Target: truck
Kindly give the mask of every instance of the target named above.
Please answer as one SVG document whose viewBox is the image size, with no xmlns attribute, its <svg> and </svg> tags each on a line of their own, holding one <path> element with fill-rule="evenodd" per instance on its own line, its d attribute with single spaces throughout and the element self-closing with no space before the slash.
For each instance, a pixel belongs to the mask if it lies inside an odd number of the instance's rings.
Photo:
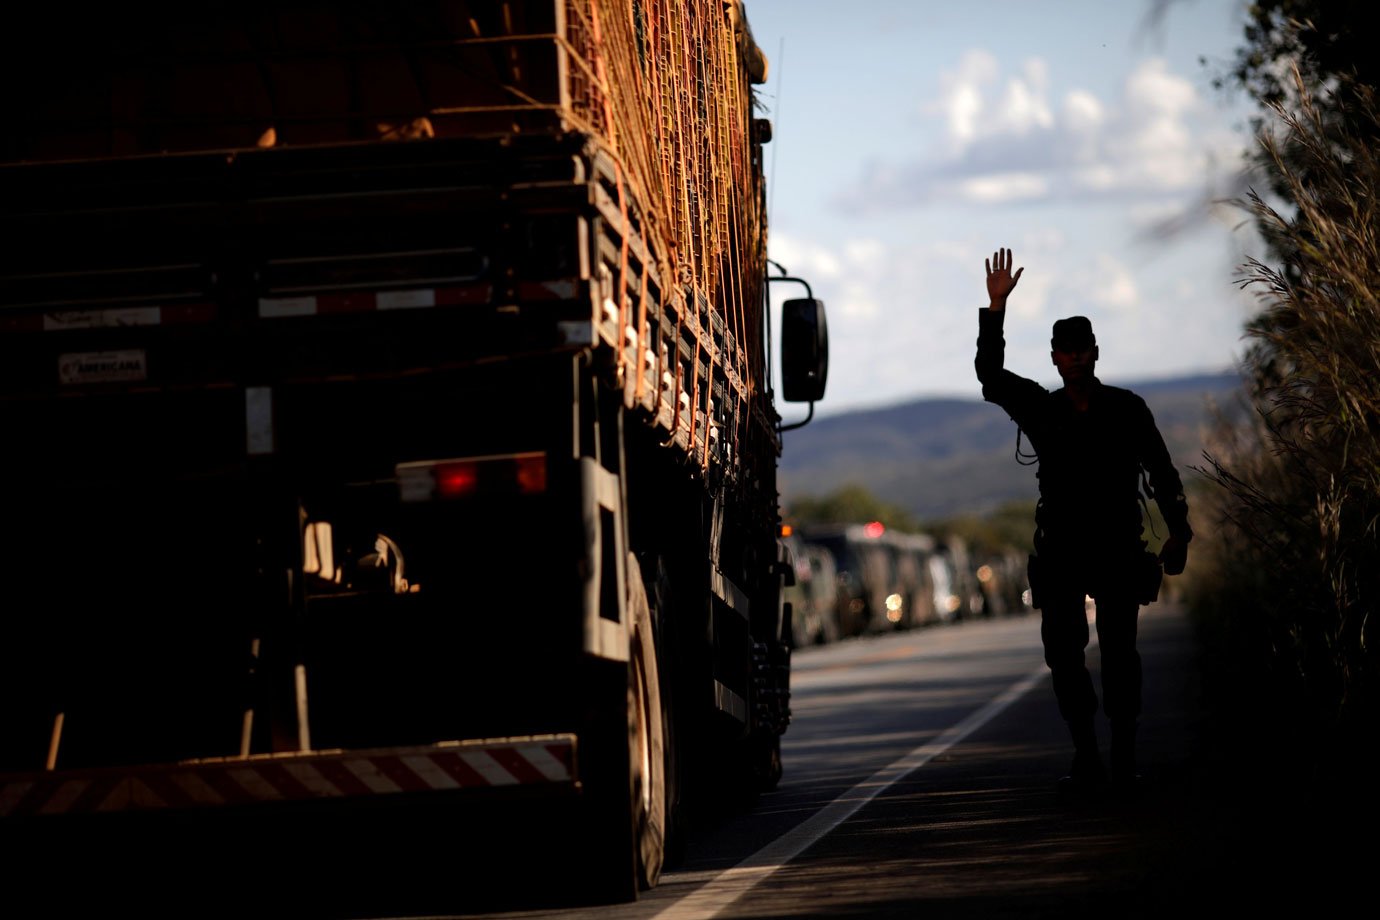
<svg viewBox="0 0 1380 920">
<path fill-rule="evenodd" d="M 0 683 L 0 829 L 15 840 L 41 828 L 225 815 L 312 817 L 409 810 L 463 816 L 480 804 L 538 823 L 546 800 L 569 803 L 581 827 L 580 874 L 607 900 L 629 900 L 653 886 L 693 815 L 745 800 L 778 782 L 791 693 L 776 471 L 785 425 L 775 399 L 813 405 L 824 396 L 828 357 L 824 308 L 804 280 L 768 271 L 763 150 L 771 131 L 754 93 L 767 74 L 740 0 L 535 0 L 344 4 L 298 1 L 28 9 L 7 31 L 0 147 L 0 407 L 3 555 L 9 564 Z"/>
<path fill-rule="evenodd" d="M 794 648 L 832 643 L 840 638 L 838 615 L 838 574 L 833 554 L 822 545 L 805 542 L 788 527 L 784 528 L 783 540 L 795 578 L 785 586 L 784 602 L 790 608 L 791 644 Z"/>
<path fill-rule="evenodd" d="M 865 523 L 819 523 L 801 527 L 800 532 L 803 541 L 827 549 L 835 559 L 839 586 L 837 604 L 841 636 L 852 637 L 889 632 L 899 627 L 903 613 L 896 559 L 884 525 L 876 520 Z"/>
</svg>

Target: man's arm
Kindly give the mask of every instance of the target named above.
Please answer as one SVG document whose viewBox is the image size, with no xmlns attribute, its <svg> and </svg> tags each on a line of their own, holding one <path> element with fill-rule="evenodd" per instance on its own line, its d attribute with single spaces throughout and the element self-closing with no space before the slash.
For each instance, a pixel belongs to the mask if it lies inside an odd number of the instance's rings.
<svg viewBox="0 0 1380 920">
<path fill-rule="evenodd" d="M 975 366 L 985 400 L 1001 405 L 1020 424 L 1019 413 L 1033 401 L 1046 394 L 1046 390 L 1037 383 L 1004 369 L 1004 344 L 1003 327 L 1007 300 L 1023 272 L 1023 267 L 1011 274 L 1012 258 L 1010 249 L 996 251 L 986 263 L 989 306 L 979 311 L 979 333 Z"/>
</svg>

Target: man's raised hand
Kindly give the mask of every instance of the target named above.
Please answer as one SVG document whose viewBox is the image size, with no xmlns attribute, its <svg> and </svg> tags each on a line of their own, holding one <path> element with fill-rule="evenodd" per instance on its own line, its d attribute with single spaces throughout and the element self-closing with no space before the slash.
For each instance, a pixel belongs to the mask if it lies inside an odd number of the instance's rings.
<svg viewBox="0 0 1380 920">
<path fill-rule="evenodd" d="M 986 260 L 986 282 L 989 295 L 989 308 L 996 311 L 1001 311 L 1005 309 L 1007 298 L 1016 285 L 1024 269 L 1017 269 L 1013 277 L 1011 270 L 1013 262 L 1011 249 L 999 249 L 990 259 Z"/>
</svg>

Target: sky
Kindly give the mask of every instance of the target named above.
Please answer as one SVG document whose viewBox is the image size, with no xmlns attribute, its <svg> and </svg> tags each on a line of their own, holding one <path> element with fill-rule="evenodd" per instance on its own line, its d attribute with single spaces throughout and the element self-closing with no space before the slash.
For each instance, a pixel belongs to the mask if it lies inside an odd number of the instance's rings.
<svg viewBox="0 0 1380 920">
<path fill-rule="evenodd" d="M 815 407 L 816 417 L 937 396 L 981 397 L 972 367 L 979 309 L 987 305 L 984 260 L 1005 246 L 1024 271 L 1007 307 L 1007 367 L 1052 387 L 1059 384 L 1047 347 L 1052 320 L 1077 313 L 1091 318 L 1100 346 L 1099 377 L 1114 384 L 1233 369 L 1245 348 L 1241 328 L 1256 307 L 1238 284 L 1238 269 L 1248 256 L 1260 254 L 1241 209 L 1221 203 L 1235 194 L 1255 110 L 1249 98 L 1213 87 L 1243 40 L 1244 5 L 1232 0 L 1000 0 L 969 2 L 921 0 L 745 0 L 750 28 L 770 63 L 767 83 L 756 88 L 774 134 L 767 151 L 770 257 L 792 276 L 803 277 L 829 310 L 830 366 L 825 399 Z M 774 284 L 774 299 L 805 294 L 798 285 Z M 804 407 L 787 405 L 786 421 L 803 416 Z"/>
</svg>

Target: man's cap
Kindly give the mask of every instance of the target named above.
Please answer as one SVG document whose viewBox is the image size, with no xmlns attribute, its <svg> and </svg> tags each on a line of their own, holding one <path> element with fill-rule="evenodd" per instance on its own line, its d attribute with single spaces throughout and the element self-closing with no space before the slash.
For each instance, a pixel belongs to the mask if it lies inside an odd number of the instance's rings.
<svg viewBox="0 0 1380 920">
<path fill-rule="evenodd" d="M 1058 320 L 1053 324 L 1051 348 L 1063 350 L 1072 350 L 1091 347 L 1097 343 L 1089 319 L 1083 316 L 1074 316 Z"/>
</svg>

